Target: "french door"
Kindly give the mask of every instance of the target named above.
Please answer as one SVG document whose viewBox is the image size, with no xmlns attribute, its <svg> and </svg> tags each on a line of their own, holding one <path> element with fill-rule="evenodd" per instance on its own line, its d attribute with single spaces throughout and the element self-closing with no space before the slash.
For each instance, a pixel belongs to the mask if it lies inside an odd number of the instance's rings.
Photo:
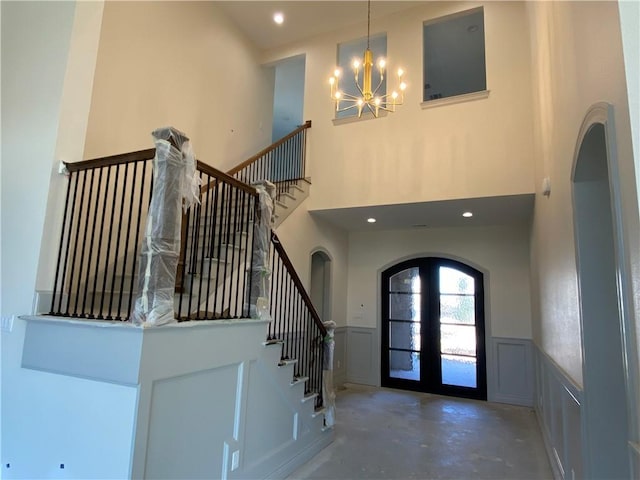
<svg viewBox="0 0 640 480">
<path fill-rule="evenodd" d="M 465 264 L 449 259 L 430 257 L 406 261 L 392 267 L 382 273 L 382 291 L 381 380 L 382 386 L 486 400 L 486 364 L 485 345 L 483 276 L 481 272 Z"/>
</svg>

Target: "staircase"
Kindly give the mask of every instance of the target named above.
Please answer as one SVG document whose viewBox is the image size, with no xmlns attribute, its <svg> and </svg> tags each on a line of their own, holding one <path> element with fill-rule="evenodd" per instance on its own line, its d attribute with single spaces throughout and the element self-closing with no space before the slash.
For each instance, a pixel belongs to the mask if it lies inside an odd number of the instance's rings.
<svg viewBox="0 0 640 480">
<path fill-rule="evenodd" d="M 284 187 L 280 196 L 275 203 L 275 228 L 279 227 L 286 218 L 308 197 L 311 184 L 311 180 L 307 177 L 296 181 L 289 184 L 286 189 Z"/>
<path fill-rule="evenodd" d="M 171 292 L 176 320 L 181 321 L 248 318 L 255 284 L 252 259 L 255 254 L 255 229 L 258 213 L 258 195 L 252 183 L 268 180 L 277 186 L 274 207 L 275 227 L 279 226 L 309 194 L 310 179 L 305 176 L 306 131 L 312 124 L 308 122 L 298 129 L 225 174 L 199 161 L 197 165 L 201 182 L 200 204 L 189 209 L 182 217 L 175 293 Z M 50 315 L 76 319 L 125 320 L 131 316 L 132 304 L 138 289 L 138 248 L 144 236 L 146 209 L 151 200 L 151 163 L 156 149 L 151 149 L 68 165 L 70 175 Z M 256 365 L 261 374 L 252 380 L 280 386 L 267 395 L 280 397 L 294 417 L 294 439 L 331 433 L 325 423 L 322 389 L 324 340 L 326 331 L 279 239 L 272 233 L 270 255 L 271 287 L 270 320 L 266 339 Z M 265 471 L 252 470 L 251 459 L 245 457 L 245 473 L 259 478 Z M 253 419 L 258 424 L 273 421 L 270 417 Z M 270 452 L 274 466 L 278 463 L 279 453 Z M 255 458 L 253 464 L 264 467 L 264 459 Z M 264 446 L 254 445 L 247 451 L 258 452 Z"/>
</svg>

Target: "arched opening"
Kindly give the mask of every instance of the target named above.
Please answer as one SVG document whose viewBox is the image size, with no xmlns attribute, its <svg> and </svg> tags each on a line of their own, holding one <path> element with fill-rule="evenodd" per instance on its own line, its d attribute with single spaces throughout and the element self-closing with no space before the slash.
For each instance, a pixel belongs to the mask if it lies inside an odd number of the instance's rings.
<svg viewBox="0 0 640 480">
<path fill-rule="evenodd" d="M 594 123 L 586 126 L 577 154 L 573 176 L 574 217 L 582 333 L 583 373 L 584 390 L 583 407 L 583 422 L 587 476 L 591 478 L 630 478 L 628 450 L 629 425 L 624 361 L 622 303 L 619 293 L 619 250 L 616 246 L 617 226 L 614 220 L 616 208 L 608 151 L 606 124 Z"/>
<path fill-rule="evenodd" d="M 323 251 L 315 251 L 311 257 L 311 270 L 310 293 L 311 300 L 319 315 L 322 321 L 327 321 L 332 320 L 331 315 L 331 258 Z"/>
<path fill-rule="evenodd" d="M 483 273 L 468 265 L 451 259 L 435 257 L 423 257 L 401 262 L 383 271 L 381 277 L 381 386 L 487 400 Z"/>
</svg>

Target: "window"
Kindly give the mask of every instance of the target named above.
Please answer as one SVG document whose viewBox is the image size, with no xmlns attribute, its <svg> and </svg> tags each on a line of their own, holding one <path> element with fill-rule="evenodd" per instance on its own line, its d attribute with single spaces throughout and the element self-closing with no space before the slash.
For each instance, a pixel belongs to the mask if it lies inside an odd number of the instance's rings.
<svg viewBox="0 0 640 480">
<path fill-rule="evenodd" d="M 484 35 L 484 15 L 482 7 L 426 22 L 423 27 L 424 77 L 424 89 L 423 98 L 424 102 L 486 90 L 485 40 Z"/>
<path fill-rule="evenodd" d="M 340 88 L 345 94 L 359 96 L 360 94 L 355 84 L 352 65 L 354 59 L 358 59 L 362 63 L 363 55 L 367 47 L 367 40 L 365 36 L 364 38 L 338 44 L 337 51 L 337 63 L 338 67 L 341 71 Z M 374 65 L 381 57 L 386 58 L 387 44 L 386 33 L 370 36 L 370 43 L 369 47 L 373 55 Z M 341 112 L 336 112 L 336 118 L 346 118 L 358 115 L 358 109 L 354 104 L 354 107 Z M 378 69 L 374 67 L 372 77 L 372 86 L 374 91 L 380 81 L 380 75 Z M 386 94 L 386 77 L 382 83 L 378 91 L 382 95 Z M 359 78 L 360 85 L 362 83 L 362 69 L 360 69 Z M 347 106 L 346 102 L 341 108 Z"/>
</svg>

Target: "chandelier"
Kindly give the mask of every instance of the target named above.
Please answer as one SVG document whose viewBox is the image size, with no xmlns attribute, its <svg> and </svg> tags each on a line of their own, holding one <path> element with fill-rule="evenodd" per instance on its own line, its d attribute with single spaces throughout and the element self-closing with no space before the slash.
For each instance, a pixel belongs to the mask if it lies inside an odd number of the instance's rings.
<svg viewBox="0 0 640 480">
<path fill-rule="evenodd" d="M 360 95 L 352 95 L 340 90 L 339 81 L 342 72 L 340 68 L 336 68 L 333 75 L 329 80 L 332 100 L 336 103 L 336 113 L 357 108 L 359 118 L 365 109 L 371 112 L 374 117 L 378 117 L 380 110 L 394 112 L 396 106 L 403 104 L 406 83 L 402 79 L 404 72 L 402 68 L 397 69 L 397 88 L 389 94 L 378 94 L 385 77 L 386 60 L 382 58 L 378 59 L 377 63 L 380 79 L 374 90 L 372 87 L 373 55 L 370 49 L 370 0 L 368 0 L 367 39 L 367 46 L 362 59 L 354 59 L 351 65 L 353 70 L 355 85 Z"/>
</svg>

